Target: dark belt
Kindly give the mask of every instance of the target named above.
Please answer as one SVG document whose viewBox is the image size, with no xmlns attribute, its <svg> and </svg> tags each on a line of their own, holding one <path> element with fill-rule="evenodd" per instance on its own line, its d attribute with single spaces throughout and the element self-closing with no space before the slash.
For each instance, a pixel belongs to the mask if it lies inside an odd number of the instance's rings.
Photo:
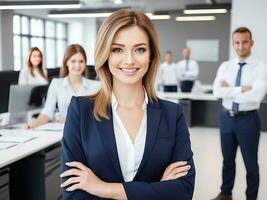
<svg viewBox="0 0 267 200">
<path fill-rule="evenodd" d="M 236 113 L 231 110 L 223 109 L 230 117 L 233 117 L 241 115 L 245 115 L 258 111 L 256 110 L 242 111 L 240 111 Z"/>
</svg>

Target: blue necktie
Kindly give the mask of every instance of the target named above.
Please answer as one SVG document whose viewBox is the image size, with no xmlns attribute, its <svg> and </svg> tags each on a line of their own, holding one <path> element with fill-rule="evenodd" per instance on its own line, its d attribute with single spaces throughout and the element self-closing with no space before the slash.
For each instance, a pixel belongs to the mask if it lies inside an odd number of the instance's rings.
<svg viewBox="0 0 267 200">
<path fill-rule="evenodd" d="M 236 79 L 235 84 L 235 86 L 240 86 L 241 82 L 241 77 L 243 66 L 247 63 L 237 63 L 239 64 L 239 68 Z M 234 102 L 233 101 L 232 107 L 232 111 L 235 113 L 237 113 L 239 110 L 239 104 Z"/>
</svg>

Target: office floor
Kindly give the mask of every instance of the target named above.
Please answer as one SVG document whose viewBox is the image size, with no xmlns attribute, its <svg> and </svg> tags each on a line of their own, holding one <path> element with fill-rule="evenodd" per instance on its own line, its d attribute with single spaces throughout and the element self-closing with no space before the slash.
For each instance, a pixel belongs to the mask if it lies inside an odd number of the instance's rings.
<svg viewBox="0 0 267 200">
<path fill-rule="evenodd" d="M 197 172 L 196 177 L 195 189 L 194 196 L 193 200 L 209 200 L 217 195 L 220 191 L 221 180 L 222 158 L 220 146 L 219 129 L 213 128 L 192 127 L 190 130 L 192 146 L 194 153 L 194 158 Z M 261 134 L 259 150 L 260 181 L 260 186 L 259 191 L 258 200 L 262 200 L 266 199 L 267 195 L 267 156 L 266 158 L 267 150 L 267 133 L 265 132 Z M 239 148 L 236 159 L 236 167 L 237 171 L 235 183 L 233 193 L 233 200 L 245 200 L 246 178 L 246 173 L 241 154 Z"/>
</svg>

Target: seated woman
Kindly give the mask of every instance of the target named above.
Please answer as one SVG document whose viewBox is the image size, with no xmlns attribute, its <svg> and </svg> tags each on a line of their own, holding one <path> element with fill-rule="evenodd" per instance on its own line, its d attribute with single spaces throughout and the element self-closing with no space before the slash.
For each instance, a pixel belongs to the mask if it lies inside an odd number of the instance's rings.
<svg viewBox="0 0 267 200">
<path fill-rule="evenodd" d="M 53 79 L 49 87 L 46 100 L 45 105 L 41 113 L 37 118 L 37 119 L 27 124 L 27 128 L 34 128 L 43 124 L 47 123 L 55 118 L 56 106 L 57 104 L 59 112 L 57 117 L 57 121 L 64 124 L 65 120 L 68 106 L 72 96 L 79 96 L 93 94 L 99 89 L 100 85 L 99 81 L 90 80 L 86 78 L 87 71 L 86 64 L 87 60 L 85 52 L 82 46 L 77 44 L 73 44 L 68 46 L 65 52 L 63 60 L 63 64 L 61 68 L 61 78 L 57 78 Z"/>
<path fill-rule="evenodd" d="M 63 199 L 81 199 L 85 200 L 108 199 L 151 200 L 191 200 L 194 188 L 195 171 L 188 130 L 181 107 L 177 104 L 157 98 L 155 91 L 154 83 L 160 61 L 160 50 L 155 29 L 152 22 L 144 13 L 131 10 L 119 10 L 106 19 L 99 30 L 96 43 L 95 56 L 95 68 L 101 83 L 101 88 L 96 94 L 85 97 L 73 97 L 68 110 L 62 141 L 61 166 L 62 174 Z"/>
<path fill-rule="evenodd" d="M 48 79 L 46 74 L 46 70 L 43 67 L 43 59 L 42 52 L 37 47 L 33 47 L 29 49 L 27 59 L 27 67 L 24 67 L 20 72 L 19 77 L 18 84 L 30 84 L 41 85 L 48 84 Z"/>
</svg>

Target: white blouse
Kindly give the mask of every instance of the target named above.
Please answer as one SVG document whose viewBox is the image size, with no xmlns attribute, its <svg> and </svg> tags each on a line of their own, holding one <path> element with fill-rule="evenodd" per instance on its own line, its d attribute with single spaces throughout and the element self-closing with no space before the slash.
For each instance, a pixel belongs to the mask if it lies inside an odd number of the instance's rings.
<svg viewBox="0 0 267 200">
<path fill-rule="evenodd" d="M 82 85 L 79 91 L 75 92 L 72 88 L 69 82 L 68 76 L 67 76 L 63 78 L 54 78 L 51 83 L 49 87 L 46 100 L 45 105 L 41 113 L 49 117 L 50 120 L 53 120 L 54 118 L 56 108 L 56 104 L 57 104 L 59 111 L 59 117 L 62 118 L 66 118 L 68 106 L 70 102 L 72 96 L 83 96 L 91 94 L 97 92 L 100 87 L 100 83 L 99 81 L 91 80 L 84 78 L 82 80 Z"/>
<path fill-rule="evenodd" d="M 34 68 L 33 73 L 36 76 L 32 76 L 29 69 L 27 68 L 29 67 L 24 67 L 20 72 L 18 82 L 19 85 L 26 84 L 43 85 L 48 84 L 48 82 L 43 76 L 42 77 L 37 68 Z M 46 70 L 44 70 L 45 72 L 46 74 Z"/>
<path fill-rule="evenodd" d="M 147 109 L 148 97 L 145 91 L 145 99 L 143 105 L 144 115 L 137 135 L 134 144 L 132 141 L 118 114 L 117 111 L 118 103 L 114 94 L 112 94 L 112 103 L 113 121 L 114 131 L 117 148 L 120 165 L 123 177 L 125 181 L 132 181 L 138 169 L 142 159 L 144 152 L 146 138 L 147 126 Z"/>
</svg>

